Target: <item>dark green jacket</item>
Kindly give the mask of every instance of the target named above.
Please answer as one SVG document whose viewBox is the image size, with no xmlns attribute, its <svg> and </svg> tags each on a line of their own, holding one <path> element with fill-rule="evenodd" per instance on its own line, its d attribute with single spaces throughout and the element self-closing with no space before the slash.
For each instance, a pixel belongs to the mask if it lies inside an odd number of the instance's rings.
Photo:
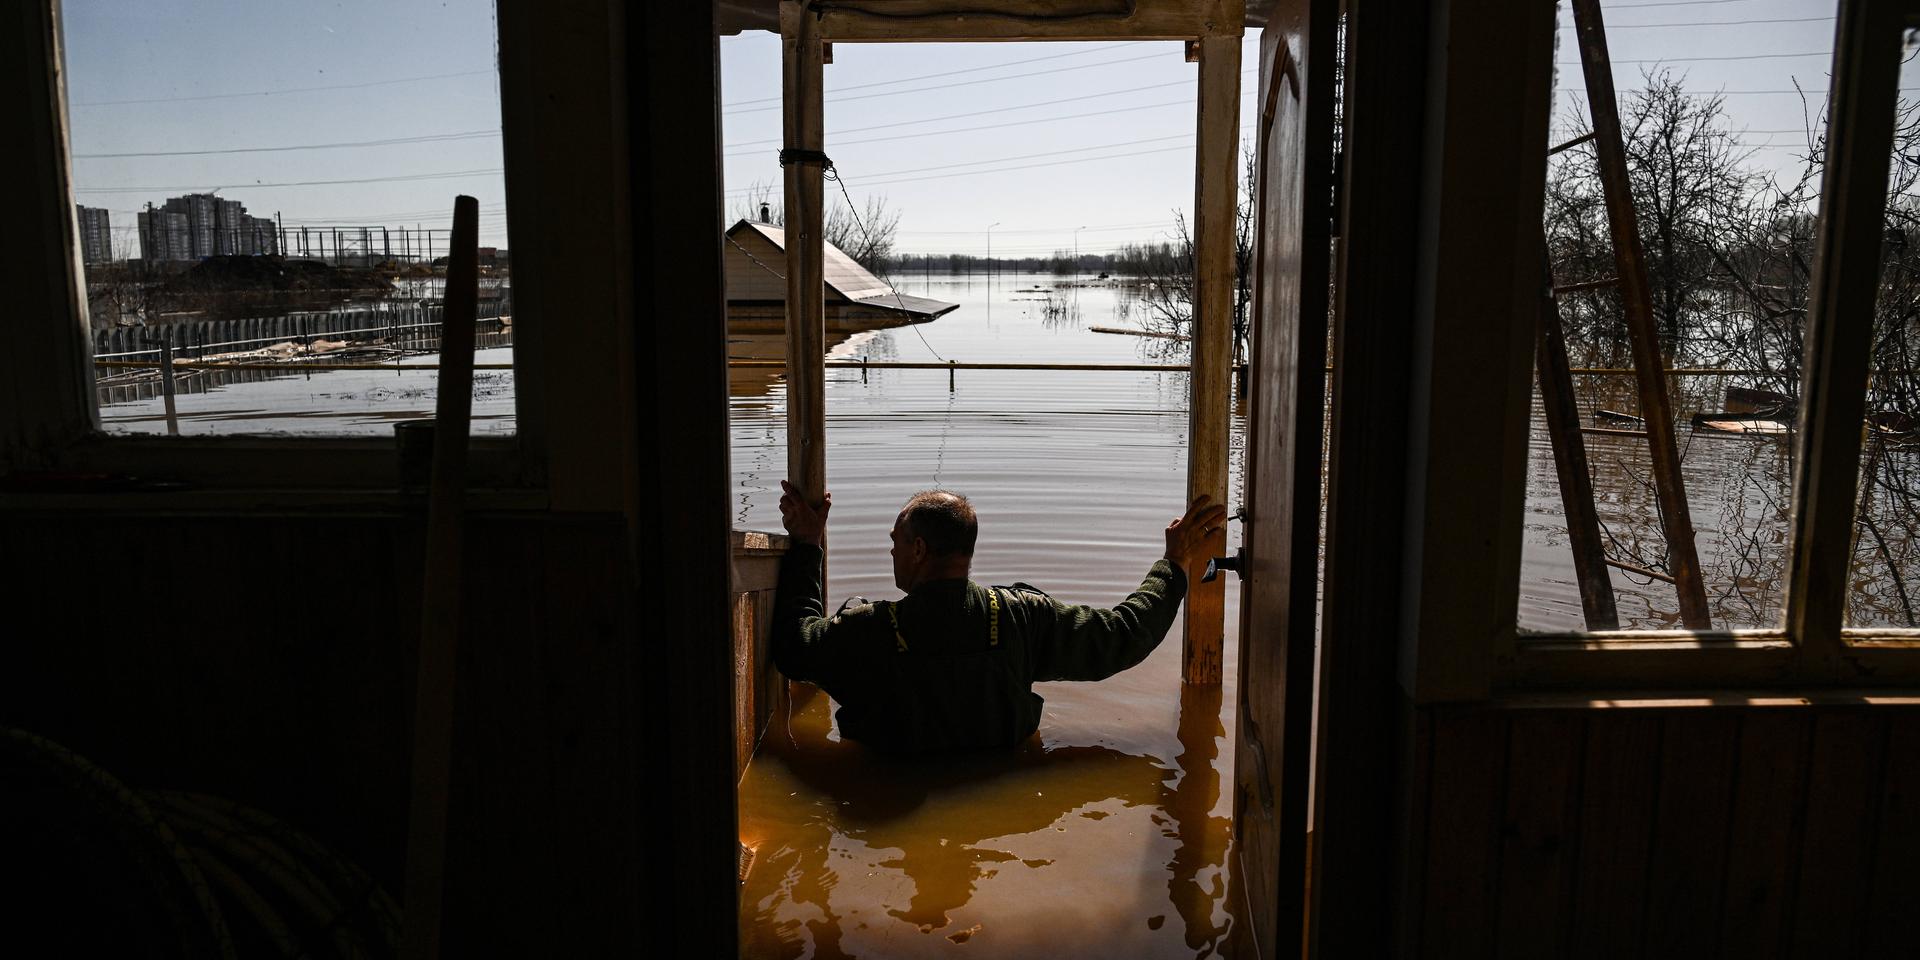
<svg viewBox="0 0 1920 960">
<path fill-rule="evenodd" d="M 913 753 L 1016 745 L 1036 732 L 1043 700 L 1030 689 L 1035 681 L 1104 679 L 1143 661 L 1170 629 L 1187 588 L 1185 573 L 1164 559 L 1155 563 L 1138 589 L 1112 609 L 1067 605 L 1025 585 L 989 588 L 960 579 L 926 583 L 898 602 L 853 602 L 832 618 L 824 616 L 820 547 L 795 542 L 783 559 L 774 616 L 772 643 L 775 664 L 787 678 L 818 684 L 841 705 L 837 715 L 842 735 L 888 753 Z M 996 599 L 998 608 L 997 639 L 993 628 Z"/>
</svg>

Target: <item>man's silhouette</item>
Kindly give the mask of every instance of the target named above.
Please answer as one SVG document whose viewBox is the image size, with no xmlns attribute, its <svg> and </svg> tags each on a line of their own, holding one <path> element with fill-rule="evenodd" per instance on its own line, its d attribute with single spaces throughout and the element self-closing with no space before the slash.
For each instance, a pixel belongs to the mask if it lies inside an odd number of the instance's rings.
<svg viewBox="0 0 1920 960">
<path fill-rule="evenodd" d="M 1166 528 L 1166 554 L 1150 568 L 1140 587 L 1114 608 L 1067 605 L 1028 585 L 985 587 L 968 580 L 978 523 L 966 497 L 939 490 L 915 494 L 898 515 L 891 531 L 894 579 L 907 596 L 898 601 L 851 600 L 832 618 L 825 617 L 821 569 L 830 493 L 816 510 L 783 481 L 782 517 L 793 542 L 782 561 L 772 637 L 775 664 L 787 678 L 816 683 L 841 705 L 837 715 L 842 735 L 884 752 L 904 754 L 1017 745 L 1037 731 L 1043 700 L 1030 689 L 1035 681 L 1104 679 L 1141 662 L 1167 634 L 1187 589 L 1185 568 L 1200 559 L 1208 537 L 1226 522 L 1225 509 L 1200 496 Z"/>
</svg>

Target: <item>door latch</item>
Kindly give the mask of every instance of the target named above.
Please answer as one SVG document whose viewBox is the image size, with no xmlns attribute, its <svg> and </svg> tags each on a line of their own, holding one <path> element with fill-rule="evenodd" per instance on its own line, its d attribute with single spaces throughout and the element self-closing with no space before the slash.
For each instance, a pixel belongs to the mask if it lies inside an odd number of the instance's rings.
<svg viewBox="0 0 1920 960">
<path fill-rule="evenodd" d="M 1246 548 L 1242 546 L 1236 550 L 1233 556 L 1212 558 L 1208 562 L 1201 582 L 1210 582 L 1216 579 L 1222 570 L 1231 570 L 1236 572 L 1240 578 L 1244 579 L 1247 567 Z"/>
</svg>

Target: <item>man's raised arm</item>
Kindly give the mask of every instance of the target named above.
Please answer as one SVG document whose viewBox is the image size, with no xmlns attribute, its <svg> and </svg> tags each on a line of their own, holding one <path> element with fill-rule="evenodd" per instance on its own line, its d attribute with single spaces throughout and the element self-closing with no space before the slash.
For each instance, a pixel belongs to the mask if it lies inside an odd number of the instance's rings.
<svg viewBox="0 0 1920 960">
<path fill-rule="evenodd" d="M 781 513 L 791 543 L 782 559 L 774 609 L 771 642 L 774 664 L 787 679 L 807 681 L 815 679 L 826 661 L 825 635 L 829 620 L 825 619 L 822 575 L 826 518 L 831 506 L 831 494 L 825 495 L 819 509 L 812 508 L 793 486 L 782 480 Z"/>
<path fill-rule="evenodd" d="M 1045 597 L 1046 605 L 1034 610 L 1037 629 L 1032 651 L 1034 680 L 1101 680 L 1136 665 L 1155 649 L 1170 629 L 1188 587 L 1185 569 L 1204 553 L 1208 537 L 1226 522 L 1226 510 L 1203 495 L 1193 501 L 1185 515 L 1174 519 L 1166 529 L 1166 555 L 1154 564 L 1140 586 L 1117 606 L 1109 609 L 1069 605 Z"/>
</svg>

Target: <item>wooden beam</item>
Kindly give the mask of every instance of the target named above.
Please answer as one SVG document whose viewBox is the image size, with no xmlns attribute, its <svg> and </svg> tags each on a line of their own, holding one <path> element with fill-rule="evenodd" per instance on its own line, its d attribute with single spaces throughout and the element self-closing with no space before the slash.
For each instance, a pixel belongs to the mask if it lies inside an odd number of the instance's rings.
<svg viewBox="0 0 1920 960">
<path fill-rule="evenodd" d="M 1232 324 L 1235 275 L 1235 224 L 1237 189 L 1241 46 L 1238 34 L 1201 37 L 1200 46 L 1195 199 L 1195 283 L 1193 336 L 1191 352 L 1188 499 L 1206 494 L 1216 503 L 1227 504 L 1228 456 L 1231 430 L 1229 373 L 1233 360 Z M 1184 677 L 1188 683 L 1219 683 L 1222 678 L 1225 580 L 1200 583 L 1201 568 L 1190 570 L 1183 631 Z M 1227 540 L 1224 528 L 1208 543 L 1209 556 L 1224 556 Z"/>
<path fill-rule="evenodd" d="M 1542 280 L 1536 348 L 1536 366 L 1549 437 L 1553 450 L 1563 507 L 1586 624 L 1589 630 L 1617 630 L 1618 616 L 1600 529 L 1578 405 L 1569 368 L 1564 332 L 1552 284 L 1551 265 L 1542 246 Z"/>
<path fill-rule="evenodd" d="M 1831 135 L 1827 144 L 1811 291 L 1799 428 L 1803 447 L 1797 460 L 1787 623 L 1815 670 L 1832 674 L 1846 650 L 1841 631 L 1844 623 L 1873 317 L 1878 292 L 1887 185 L 1900 64 L 1901 4 L 1882 0 L 1849 0 L 1842 5 L 1836 29 Z"/>
<path fill-rule="evenodd" d="M 12 146 L 0 154 L 0 171 L 18 192 L 6 229 L 0 232 L 0 274 L 7 279 L 9 314 L 18 320 L 8 326 L 8 348 L 0 353 L 0 471 L 46 468 L 50 453 L 85 436 L 97 426 L 83 280 L 70 173 L 58 4 L 40 1 L 9 4 L 0 18 L 0 77 L 10 92 L 4 115 Z"/>
<path fill-rule="evenodd" d="M 1038 3 L 1019 0 L 838 0 L 811 5 L 816 13 L 820 38 L 835 42 L 1184 40 L 1213 35 L 1242 35 L 1245 4 L 1240 0 L 1052 0 Z"/>
<path fill-rule="evenodd" d="M 1711 628 L 1711 611 L 1704 588 L 1666 385 L 1666 366 L 1654 321 L 1644 253 L 1632 198 L 1599 0 L 1571 0 L 1595 138 L 1593 142 L 1608 212 L 1621 295 L 1634 358 L 1642 413 L 1647 423 L 1652 475 L 1660 507 L 1660 516 L 1674 574 L 1682 622 L 1691 629 Z"/>
<path fill-rule="evenodd" d="M 463 629 L 465 500 L 472 397 L 472 364 L 477 290 L 477 246 L 478 200 L 464 195 L 456 198 L 449 252 L 434 435 L 414 709 L 412 765 L 401 956 L 421 960 L 439 957 L 451 787 L 458 641 Z"/>
<path fill-rule="evenodd" d="M 785 148 L 800 153 L 783 161 L 785 190 L 785 259 L 787 279 L 786 326 L 788 479 L 817 507 L 825 492 L 825 451 L 824 391 L 825 321 L 823 259 L 823 57 L 819 15 L 800 0 L 783 0 L 780 6 L 783 44 L 783 111 Z"/>
</svg>

